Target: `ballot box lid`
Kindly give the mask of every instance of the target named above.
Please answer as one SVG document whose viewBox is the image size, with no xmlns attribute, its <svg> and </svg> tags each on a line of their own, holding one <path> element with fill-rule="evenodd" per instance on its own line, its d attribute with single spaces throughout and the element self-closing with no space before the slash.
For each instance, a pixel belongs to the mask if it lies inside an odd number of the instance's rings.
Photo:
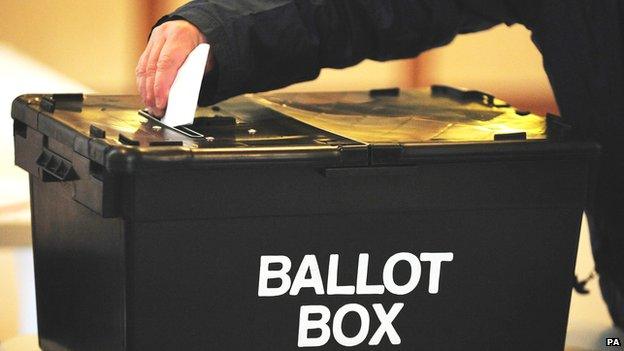
<svg viewBox="0 0 624 351">
<path fill-rule="evenodd" d="M 489 94 L 443 86 L 434 86 L 429 89 L 411 90 L 388 89 L 354 92 L 308 93 L 269 93 L 244 95 L 210 106 L 198 108 L 193 125 L 167 126 L 144 110 L 139 97 L 126 95 L 34 94 L 20 96 L 13 102 L 12 115 L 15 121 L 15 135 L 27 138 L 28 129 L 42 136 L 32 143 L 40 142 L 42 157 L 50 143 L 63 145 L 112 173 L 129 173 L 174 167 L 191 168 L 206 168 L 241 165 L 300 165 L 324 167 L 341 167 L 412 164 L 420 162 L 465 161 L 506 157 L 550 157 L 554 154 L 591 153 L 596 151 L 595 144 L 579 142 L 570 124 L 560 117 L 552 116 L 544 117 L 516 109 Z"/>
</svg>

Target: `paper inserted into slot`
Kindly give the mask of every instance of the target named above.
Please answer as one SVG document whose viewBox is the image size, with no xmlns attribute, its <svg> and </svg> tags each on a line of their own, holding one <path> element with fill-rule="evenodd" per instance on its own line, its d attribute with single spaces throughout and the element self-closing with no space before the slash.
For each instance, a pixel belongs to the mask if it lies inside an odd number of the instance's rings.
<svg viewBox="0 0 624 351">
<path fill-rule="evenodd" d="M 210 44 L 200 44 L 190 53 L 178 71 L 169 93 L 167 108 L 164 116 L 161 121 L 165 125 L 172 127 L 193 123 L 202 82 L 210 49 Z"/>
</svg>

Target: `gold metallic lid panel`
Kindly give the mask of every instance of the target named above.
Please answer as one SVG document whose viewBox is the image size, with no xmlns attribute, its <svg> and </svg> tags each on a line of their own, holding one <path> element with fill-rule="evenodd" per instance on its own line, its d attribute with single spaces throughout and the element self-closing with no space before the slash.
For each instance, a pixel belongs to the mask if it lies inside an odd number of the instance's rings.
<svg viewBox="0 0 624 351">
<path fill-rule="evenodd" d="M 493 141 L 495 135 L 503 134 L 526 133 L 527 139 L 546 139 L 546 118 L 531 114 L 519 114 L 511 107 L 486 106 L 475 102 L 462 103 L 447 97 L 434 96 L 427 90 L 402 91 L 398 96 L 372 96 L 367 92 L 297 93 L 275 93 L 248 95 L 256 102 L 297 120 L 320 129 L 360 142 L 371 144 L 378 143 L 464 142 L 471 141 Z"/>
</svg>

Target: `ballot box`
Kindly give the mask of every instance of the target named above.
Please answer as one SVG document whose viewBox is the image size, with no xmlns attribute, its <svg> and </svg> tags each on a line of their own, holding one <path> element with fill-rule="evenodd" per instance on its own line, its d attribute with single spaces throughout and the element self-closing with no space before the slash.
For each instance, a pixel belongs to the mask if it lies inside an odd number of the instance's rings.
<svg viewBox="0 0 624 351">
<path fill-rule="evenodd" d="M 403 91 L 397 89 L 330 93 L 270 93 L 237 97 L 212 106 L 198 108 L 193 124 L 168 127 L 142 110 L 139 97 L 71 94 L 25 95 L 13 101 L 15 163 L 30 174 L 30 182 L 39 339 L 43 350 L 292 350 L 296 349 L 413 350 L 563 350 L 582 210 L 591 196 L 592 164 L 599 150 L 596 144 L 581 140 L 567 120 L 556 116 L 542 117 L 516 109 L 488 94 L 436 85 L 430 89 Z"/>
</svg>

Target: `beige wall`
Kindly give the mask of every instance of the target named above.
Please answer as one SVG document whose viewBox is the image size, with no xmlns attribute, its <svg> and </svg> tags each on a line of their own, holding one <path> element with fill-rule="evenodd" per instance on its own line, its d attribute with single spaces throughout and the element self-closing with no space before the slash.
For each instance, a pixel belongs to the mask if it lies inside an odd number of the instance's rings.
<svg viewBox="0 0 624 351">
<path fill-rule="evenodd" d="M 421 60 L 419 76 L 419 85 L 426 85 L 439 83 L 478 89 L 491 93 L 519 107 L 543 113 L 547 111 L 556 112 L 556 107 L 551 88 L 543 69 L 541 55 L 530 39 L 530 32 L 522 26 L 518 25 L 510 27 L 502 25 L 484 32 L 458 36 L 452 44 L 446 47 L 433 50 L 425 55 Z"/>
<path fill-rule="evenodd" d="M 134 92 L 134 67 L 146 40 L 147 33 L 156 19 L 187 2 L 179 0 L 154 1 L 150 0 L 71 1 L 67 0 L 43 1 L 26 0 L 3 2 L 3 13 L 7 14 L 0 23 L 0 41 L 5 42 L 61 72 L 100 92 L 109 93 L 121 93 Z M 368 62 L 344 71 L 325 70 L 316 82 L 296 85 L 289 90 L 313 90 L 364 89 L 383 86 L 411 86 L 416 79 L 420 86 L 439 83 L 468 87 L 488 91 L 521 107 L 542 112 L 555 109 L 551 90 L 541 66 L 541 57 L 531 42 L 528 31 L 520 26 L 507 27 L 501 26 L 487 32 L 460 36 L 448 47 L 437 49 L 423 56 L 416 66 L 410 60 L 383 64 Z"/>
<path fill-rule="evenodd" d="M 14 263 L 13 254 L 11 250 L 0 246 L 0 344 L 6 340 L 17 335 L 18 327 L 18 304 L 17 287 L 15 273 L 16 271 Z"/>
<path fill-rule="evenodd" d="M 0 40 L 25 53 L 49 65 L 53 68 L 101 92 L 125 92 L 134 90 L 133 68 L 141 47 L 145 39 L 145 20 L 140 14 L 145 1 L 112 0 L 104 1 L 87 0 L 83 1 L 65 0 L 46 1 L 23 0 L 19 1 L 2 1 L 3 18 L 0 22 Z"/>
<path fill-rule="evenodd" d="M 144 45 L 149 30 L 154 22 L 163 15 L 187 2 L 178 0 L 153 1 L 149 0 L 72 1 L 68 0 L 42 1 L 26 0 L 3 2 L 3 13 L 8 14 L 0 23 L 0 42 L 4 42 L 101 93 L 135 93 L 134 78 L 134 67 Z M 410 86 L 413 77 L 404 75 L 409 66 L 405 61 L 383 64 L 367 61 L 355 68 L 344 71 L 324 70 L 319 80 L 295 86 L 295 90 L 316 90 L 363 89 L 382 86 Z"/>
<path fill-rule="evenodd" d="M 151 4 L 152 8 L 151 12 L 152 14 L 149 20 L 152 24 L 156 22 L 159 18 L 173 11 L 180 6 L 184 5 L 186 3 L 191 0 L 186 1 L 182 0 L 161 0 L 159 1 L 155 1 Z"/>
<path fill-rule="evenodd" d="M 283 90 L 290 91 L 350 90 L 358 89 L 367 89 L 399 86 L 404 87 L 412 86 L 415 78 L 409 74 L 412 60 L 395 61 L 386 63 L 375 62 L 367 60 L 354 67 L 342 70 L 328 69 L 323 70 L 321 74 L 317 80 L 310 82 L 298 83 Z M 188 2 L 183 0 L 166 0 L 157 2 L 153 9 L 154 16 L 152 23 L 165 14 Z"/>
</svg>

